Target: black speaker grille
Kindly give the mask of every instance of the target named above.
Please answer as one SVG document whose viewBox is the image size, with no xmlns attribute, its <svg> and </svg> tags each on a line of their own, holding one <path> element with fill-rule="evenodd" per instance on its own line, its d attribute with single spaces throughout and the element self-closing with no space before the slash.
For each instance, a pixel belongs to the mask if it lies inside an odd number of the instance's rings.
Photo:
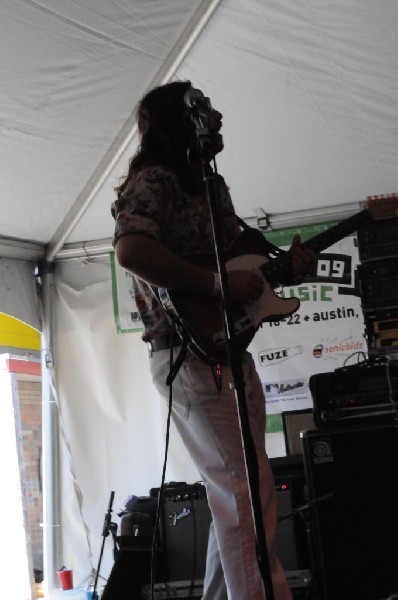
<svg viewBox="0 0 398 600">
<path fill-rule="evenodd" d="M 211 516 L 203 486 L 188 486 L 166 490 L 161 509 L 161 541 L 166 581 L 198 580 L 204 578 L 209 527 L 211 520 Z"/>
<path fill-rule="evenodd" d="M 315 503 L 313 512 L 314 554 L 318 559 L 315 568 L 315 575 L 319 590 L 319 597 L 326 600 L 376 600 L 398 593 L 398 479 L 396 475 L 398 460 L 398 431 L 395 425 L 389 424 L 366 428 L 362 427 L 324 432 L 307 432 L 303 437 L 305 466 L 311 499 Z"/>
</svg>

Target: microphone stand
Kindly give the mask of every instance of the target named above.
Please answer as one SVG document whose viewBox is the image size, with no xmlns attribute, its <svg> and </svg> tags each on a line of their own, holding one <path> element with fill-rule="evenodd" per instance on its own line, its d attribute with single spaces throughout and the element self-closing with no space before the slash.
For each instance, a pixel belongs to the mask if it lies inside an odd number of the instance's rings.
<svg viewBox="0 0 398 600">
<path fill-rule="evenodd" d="M 233 386 L 237 403 L 243 449 L 254 524 L 257 560 L 262 579 L 267 600 L 275 600 L 272 582 L 268 551 L 262 514 L 259 486 L 259 476 L 257 455 L 250 429 L 248 414 L 245 395 L 243 371 L 235 336 L 230 306 L 230 299 L 225 264 L 223 256 L 220 218 L 218 212 L 218 192 L 215 180 L 215 174 L 206 160 L 210 155 L 215 162 L 211 139 L 208 130 L 203 124 L 197 104 L 191 110 L 191 117 L 196 127 L 196 131 L 203 172 L 203 179 L 206 185 L 207 194 L 210 210 L 217 266 L 220 277 L 221 291 L 221 303 L 228 359 L 233 379 Z"/>
<path fill-rule="evenodd" d="M 317 498 L 314 498 L 299 506 L 294 509 L 289 513 L 278 518 L 278 523 L 282 521 L 298 515 L 303 519 L 305 527 L 306 538 L 308 546 L 310 566 L 310 575 L 307 581 L 311 586 L 314 599 L 317 595 L 319 584 L 314 577 L 317 570 L 317 565 L 321 559 L 315 554 L 313 541 L 314 533 L 312 525 L 313 517 L 313 510 L 321 503 L 332 499 L 334 496 L 334 492 L 329 492 Z"/>
<path fill-rule="evenodd" d="M 395 420 L 398 420 L 398 353 L 392 353 L 387 355 L 386 360 L 386 373 L 388 385 L 389 395 L 389 399 L 392 405 L 395 412 Z"/>
<path fill-rule="evenodd" d="M 114 560 L 116 560 L 117 556 L 116 534 L 117 528 L 117 524 L 111 521 L 112 507 L 114 499 L 115 492 L 111 491 L 108 509 L 105 515 L 102 536 L 103 537 L 101 547 L 99 559 L 94 582 L 92 594 L 92 600 L 98 600 L 97 587 L 102 559 L 104 550 L 105 540 L 111 532 L 114 544 L 113 550 Z"/>
</svg>

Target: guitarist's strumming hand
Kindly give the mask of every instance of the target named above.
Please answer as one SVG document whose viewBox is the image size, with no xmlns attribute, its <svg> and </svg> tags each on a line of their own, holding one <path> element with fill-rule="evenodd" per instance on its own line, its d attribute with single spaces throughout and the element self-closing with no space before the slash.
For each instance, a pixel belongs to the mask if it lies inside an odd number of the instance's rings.
<svg viewBox="0 0 398 600">
<path fill-rule="evenodd" d="M 228 285 L 231 301 L 238 304 L 250 304 L 256 301 L 262 294 L 264 287 L 264 279 L 257 272 L 249 270 L 233 270 L 228 273 Z"/>
</svg>

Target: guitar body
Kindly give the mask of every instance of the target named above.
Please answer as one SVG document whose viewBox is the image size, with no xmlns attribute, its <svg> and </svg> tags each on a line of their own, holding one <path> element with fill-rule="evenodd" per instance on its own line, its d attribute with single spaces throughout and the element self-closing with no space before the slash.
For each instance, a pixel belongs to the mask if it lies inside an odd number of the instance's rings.
<svg viewBox="0 0 398 600">
<path fill-rule="evenodd" d="M 260 231 L 249 229 L 242 232 L 233 242 L 225 254 L 225 264 L 227 273 L 234 270 L 257 270 L 265 282 L 262 295 L 251 305 L 242 305 L 232 304 L 232 318 L 237 346 L 239 350 L 245 350 L 252 340 L 259 326 L 266 321 L 278 320 L 295 312 L 299 307 L 300 303 L 297 298 L 282 299 L 275 293 L 262 272 L 268 264 L 267 245 Z M 206 296 L 171 290 L 160 289 L 159 293 L 162 304 L 177 326 L 188 333 L 190 340 L 190 349 L 201 358 L 217 361 L 225 361 L 227 357 L 223 322 L 222 305 L 220 299 Z M 215 271 L 217 270 L 214 256 L 198 255 L 190 258 L 190 262 Z"/>
</svg>

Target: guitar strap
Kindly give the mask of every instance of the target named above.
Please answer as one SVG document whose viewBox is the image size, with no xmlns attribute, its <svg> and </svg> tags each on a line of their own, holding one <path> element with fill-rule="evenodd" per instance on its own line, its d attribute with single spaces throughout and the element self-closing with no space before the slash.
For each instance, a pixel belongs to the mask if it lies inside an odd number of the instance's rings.
<svg viewBox="0 0 398 600">
<path fill-rule="evenodd" d="M 242 229 L 251 229 L 251 227 L 241 218 L 237 215 L 236 216 L 236 217 Z"/>
<path fill-rule="evenodd" d="M 171 386 L 181 367 L 186 357 L 189 345 L 189 336 L 184 329 L 178 326 L 173 320 L 164 308 L 159 296 L 159 292 L 157 288 L 151 285 L 152 292 L 158 300 L 164 311 L 172 331 L 171 334 L 171 345 L 170 350 L 171 358 L 173 354 L 172 350 L 175 345 L 175 340 L 178 339 L 181 341 L 180 351 L 174 362 L 171 362 L 169 373 L 166 379 L 166 385 Z M 201 359 L 208 364 L 212 372 L 216 387 L 220 392 L 222 388 L 222 376 L 221 365 L 211 360 L 201 356 Z"/>
<path fill-rule="evenodd" d="M 176 359 L 170 363 L 170 370 L 165 383 L 170 387 L 186 357 L 188 346 L 188 339 L 185 332 L 181 332 L 180 336 L 177 326 L 165 309 L 160 299 L 158 287 L 150 286 L 153 293 L 165 313 L 166 317 L 171 328 L 171 343 L 170 347 L 172 355 L 173 348 L 177 346 L 176 342 L 179 338 L 181 341 L 180 350 Z"/>
<path fill-rule="evenodd" d="M 166 383 L 169 387 L 174 380 L 186 357 L 187 349 L 187 345 L 188 347 L 186 336 L 184 336 L 181 342 L 181 346 L 180 351 L 177 357 L 174 361 L 170 366 L 170 370 L 168 375 L 166 379 Z M 175 328 L 173 328 L 172 335 L 172 343 L 171 350 L 172 352 L 174 337 L 175 339 L 176 333 Z"/>
</svg>

